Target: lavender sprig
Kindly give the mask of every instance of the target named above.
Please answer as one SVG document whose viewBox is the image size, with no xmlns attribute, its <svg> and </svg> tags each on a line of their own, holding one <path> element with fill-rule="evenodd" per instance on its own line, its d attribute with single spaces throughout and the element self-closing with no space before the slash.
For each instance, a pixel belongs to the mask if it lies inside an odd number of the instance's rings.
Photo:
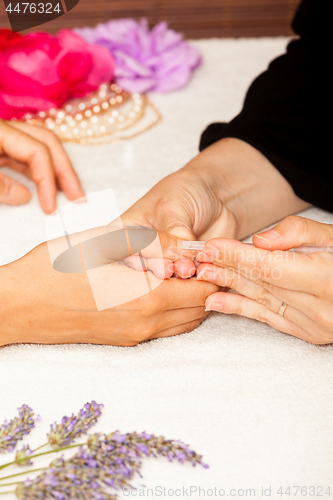
<svg viewBox="0 0 333 500">
<path fill-rule="evenodd" d="M 1 483 L 4 479 L 18 478 L 23 472 L 0 478 L 0 486 L 6 487 L 17 484 L 16 490 L 11 492 L 0 492 L 1 495 L 8 493 L 15 493 L 18 500 L 40 500 L 44 499 L 61 500 L 116 500 L 117 496 L 104 491 L 111 488 L 117 491 L 125 486 L 131 488 L 130 480 L 137 474 L 141 476 L 142 458 L 146 456 L 165 456 L 169 461 L 188 462 L 195 466 L 199 464 L 204 467 L 208 467 L 202 460 L 202 456 L 191 450 L 189 446 L 180 441 L 168 440 L 162 436 L 156 436 L 152 434 L 135 432 L 123 434 L 118 431 L 107 434 L 96 433 L 89 436 L 86 443 L 76 444 L 71 444 L 76 438 L 86 433 L 97 421 L 103 406 L 94 401 L 86 404 L 77 416 L 64 417 L 59 425 L 54 423 L 48 436 L 48 443 L 53 449 L 38 454 L 34 453 L 44 446 L 40 447 L 33 451 L 26 445 L 17 451 L 15 461 L 2 465 L 0 469 L 13 464 L 20 465 L 32 465 L 31 458 L 79 447 L 78 452 L 69 459 L 57 458 L 46 468 L 42 468 L 27 472 L 42 472 L 36 479 L 17 482 Z M 7 430 L 20 427 L 12 421 L 0 428 L 4 436 L 4 442 L 11 441 L 5 437 L 12 434 Z M 24 415 L 30 408 L 23 406 L 20 413 L 20 418 Z M 25 425 L 31 425 L 30 419 L 23 418 Z"/>
<path fill-rule="evenodd" d="M 29 434 L 34 427 L 35 426 L 35 422 L 33 410 L 27 405 L 23 405 L 18 409 L 19 413 L 19 416 L 14 418 L 8 422 L 7 420 L 1 425 L 0 430 L 0 453 L 5 453 L 14 451 L 18 441 L 22 440 L 25 435 Z"/>
<path fill-rule="evenodd" d="M 107 435 L 106 439 L 109 445 L 113 447 L 113 452 L 125 452 L 134 451 L 137 455 L 141 457 L 144 455 L 148 457 L 151 456 L 157 457 L 159 455 L 166 457 L 170 461 L 176 460 L 181 463 L 188 462 L 195 466 L 198 464 L 206 468 L 210 467 L 202 461 L 202 456 L 189 448 L 189 446 L 178 440 L 168 440 L 161 436 L 158 437 L 152 434 L 148 434 L 145 432 L 139 434 L 135 432 L 132 433 L 122 434 L 117 431 Z"/>
<path fill-rule="evenodd" d="M 15 463 L 16 461 L 18 466 L 30 466 L 34 464 L 30 458 L 32 454 L 33 456 L 33 450 L 30 449 L 29 445 L 24 445 L 21 449 L 16 452 L 15 459 Z"/>
<path fill-rule="evenodd" d="M 101 410 L 104 405 L 99 404 L 93 401 L 84 405 L 77 416 L 72 415 L 70 418 L 66 416 L 62 418 L 61 424 L 57 424 L 51 425 L 51 430 L 47 436 L 49 445 L 54 448 L 58 448 L 67 446 L 74 442 L 74 440 L 84 434 L 97 422 L 98 418 L 101 414 Z"/>
<path fill-rule="evenodd" d="M 117 498 L 105 492 L 104 487 L 112 488 L 116 490 L 126 487 L 131 487 L 129 481 L 137 474 L 141 476 L 142 457 L 162 455 L 170 461 L 176 460 L 181 463 L 189 462 L 194 466 L 199 464 L 206 468 L 209 467 L 202 462 L 202 457 L 180 441 L 166 440 L 163 436 L 159 437 L 145 433 L 132 433 L 122 434 L 117 431 L 108 435 L 96 434 L 89 436 L 87 445 L 80 447 L 79 451 L 72 457 L 66 460 L 62 458 L 55 459 L 46 471 L 33 481 L 28 481 L 19 484 L 16 490 L 16 495 L 19 500 L 36 500 L 48 497 L 47 492 L 52 491 L 52 495 L 59 500 L 81 499 L 104 500 L 113 500 Z"/>
</svg>

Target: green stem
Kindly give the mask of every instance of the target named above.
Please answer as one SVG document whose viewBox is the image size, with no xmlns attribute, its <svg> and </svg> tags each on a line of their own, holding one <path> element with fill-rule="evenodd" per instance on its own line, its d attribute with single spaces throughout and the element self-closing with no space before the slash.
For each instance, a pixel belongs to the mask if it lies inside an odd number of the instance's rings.
<svg viewBox="0 0 333 500">
<path fill-rule="evenodd" d="M 13 491 L 1 492 L 0 491 L 0 495 L 5 495 L 8 494 L 6 495 L 11 494 L 15 494 L 15 493 L 14 489 Z"/>
<path fill-rule="evenodd" d="M 77 444 L 59 448 L 45 452 L 32 455 L 28 457 L 30 461 L 30 459 L 49 454 L 55 453 L 60 451 L 77 447 L 86 445 L 88 443 L 79 443 L 81 444 Z M 28 459 L 26 458 L 21 458 L 23 459 L 16 460 L 6 464 L 0 466 L 0 470 L 1 470 L 11 465 L 16 464 L 21 464 L 19 463 Z"/>
<path fill-rule="evenodd" d="M 39 471 L 45 470 L 49 467 L 46 467 L 42 468 L 34 469 L 18 473 L 14 474 L 4 477 L 0 478 L 0 482 L 1 481 L 15 477 L 31 473 Z M 0 487 L 5 486 L 2 484 L 0 484 Z"/>
<path fill-rule="evenodd" d="M 4 487 L 5 486 L 10 486 L 20 484 L 20 481 L 16 481 L 18 482 L 7 483 L 2 485 L 0 485 Z"/>
<path fill-rule="evenodd" d="M 34 453 L 42 448 L 43 448 L 49 444 L 50 443 L 46 443 L 33 450 L 33 454 Z"/>
</svg>

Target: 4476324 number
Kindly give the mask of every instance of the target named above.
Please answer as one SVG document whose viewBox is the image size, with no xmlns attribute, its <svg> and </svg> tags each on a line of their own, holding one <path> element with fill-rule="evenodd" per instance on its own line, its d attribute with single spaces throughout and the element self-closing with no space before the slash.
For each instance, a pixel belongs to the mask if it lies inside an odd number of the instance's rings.
<svg viewBox="0 0 333 500">
<path fill-rule="evenodd" d="M 11 14 L 14 13 L 23 14 L 27 13 L 28 14 L 32 14 L 36 13 L 43 14 L 61 13 L 62 11 L 59 2 L 54 6 L 50 3 L 31 3 L 22 2 L 14 4 L 13 8 L 11 3 L 6 7 L 6 11 Z"/>
</svg>

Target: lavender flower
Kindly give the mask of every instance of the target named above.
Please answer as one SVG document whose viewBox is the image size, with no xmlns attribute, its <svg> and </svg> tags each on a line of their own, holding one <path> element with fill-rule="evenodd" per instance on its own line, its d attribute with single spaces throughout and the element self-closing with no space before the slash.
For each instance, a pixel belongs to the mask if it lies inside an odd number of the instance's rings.
<svg viewBox="0 0 333 500">
<path fill-rule="evenodd" d="M 20 483 L 16 490 L 16 495 L 19 500 L 35 500 L 49 498 L 54 498 L 58 500 L 80 499 L 91 500 L 114 500 L 116 497 L 105 492 L 104 487 L 118 490 L 125 487 L 131 488 L 130 481 L 136 473 L 140 475 L 142 463 L 142 456 L 156 456 L 161 455 L 166 457 L 170 460 L 177 460 L 182 463 L 188 461 L 194 465 L 199 464 L 207 467 L 202 461 L 202 457 L 193 451 L 186 445 L 180 441 L 173 441 L 145 433 L 132 433 L 122 434 L 117 431 L 108 435 L 96 434 L 89 437 L 87 445 L 80 447 L 79 451 L 70 459 L 58 458 L 51 463 L 50 468 L 34 480 Z"/>
<path fill-rule="evenodd" d="M 157 437 L 151 434 L 144 432 L 140 434 L 133 432 L 134 433 L 121 434 L 117 431 L 109 434 L 106 437 L 107 442 L 112 448 L 113 453 L 127 450 L 127 454 L 131 451 L 135 453 L 138 457 L 142 457 L 142 455 L 156 457 L 159 455 L 166 457 L 170 461 L 176 460 L 181 463 L 189 462 L 194 466 L 198 464 L 206 468 L 209 466 L 202 462 L 202 456 L 189 448 L 189 446 L 178 440 L 177 441 L 165 439 L 163 436 Z"/>
<path fill-rule="evenodd" d="M 29 445 L 24 445 L 21 449 L 16 452 L 15 461 L 16 461 L 18 466 L 26 466 L 33 465 L 33 463 L 30 459 L 30 457 L 33 453 L 33 450 L 30 449 Z"/>
<path fill-rule="evenodd" d="M 0 453 L 12 452 L 15 448 L 18 441 L 22 440 L 25 435 L 29 434 L 34 427 L 35 426 L 35 422 L 33 410 L 27 405 L 22 405 L 19 409 L 18 407 L 19 416 L 14 418 L 8 422 L 9 421 L 5 421 L 0 428 Z"/>
<path fill-rule="evenodd" d="M 72 415 L 70 418 L 66 416 L 62 418 L 61 424 L 57 424 L 51 425 L 51 429 L 48 435 L 48 443 L 55 448 L 68 446 L 78 437 L 87 433 L 88 430 L 96 423 L 98 418 L 101 414 L 101 410 L 104 406 L 93 401 L 84 405 L 77 416 Z"/>
<path fill-rule="evenodd" d="M 115 61 L 115 69 L 114 76 L 116 81 L 121 87 L 130 92 L 145 92 L 152 90 L 159 92 L 169 92 L 184 87 L 188 82 L 192 72 L 201 64 L 201 58 L 198 50 L 185 42 L 182 35 L 168 28 L 167 22 L 159 22 L 150 32 L 146 18 L 138 22 L 131 19 L 111 20 L 104 24 L 99 24 L 93 28 L 79 28 L 74 31 L 87 41 L 86 42 L 105 46 L 111 53 Z"/>
</svg>

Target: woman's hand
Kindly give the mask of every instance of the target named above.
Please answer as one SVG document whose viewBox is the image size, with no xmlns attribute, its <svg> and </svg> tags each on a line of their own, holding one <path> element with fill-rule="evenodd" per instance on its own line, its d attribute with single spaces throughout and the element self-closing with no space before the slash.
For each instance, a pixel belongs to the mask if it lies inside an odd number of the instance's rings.
<svg viewBox="0 0 333 500">
<path fill-rule="evenodd" d="M 241 239 L 286 216 L 306 208 L 308 205 L 297 197 L 289 184 L 273 165 L 257 150 L 245 142 L 237 139 L 227 138 L 217 142 L 202 152 L 181 169 L 163 179 L 125 213 L 124 217 L 129 224 L 151 226 L 158 230 L 167 232 L 179 238 L 190 240 L 196 239 L 203 240 L 218 236 Z"/>
<path fill-rule="evenodd" d="M 333 343 L 333 253 L 323 252 L 304 254 L 284 251 L 302 245 L 333 246 L 333 225 L 319 223 L 302 217 L 292 216 L 285 219 L 272 229 L 252 237 L 255 247 L 234 240 L 220 239 L 209 240 L 203 252 L 196 258 L 203 262 L 198 268 L 198 279 L 234 289 L 238 294 L 221 292 L 213 294 L 206 301 L 206 310 L 220 311 L 229 314 L 238 314 L 264 322 L 281 331 L 315 344 Z"/>
<path fill-rule="evenodd" d="M 84 196 L 84 192 L 67 155 L 64 150 L 60 141 L 51 131 L 19 122 L 6 122 L 0 120 L 0 166 L 7 166 L 25 175 L 34 181 L 37 185 L 38 194 L 41 206 L 45 213 L 51 214 L 56 208 L 57 185 L 67 196 L 72 201 Z M 25 186 L 0 172 L 0 203 L 18 205 L 30 202 L 31 194 Z"/>
<path fill-rule="evenodd" d="M 219 141 L 202 152 L 182 169 L 164 178 L 126 212 L 121 218 L 129 225 L 147 225 L 171 235 L 187 240 L 205 240 L 218 236 L 241 239 L 287 215 L 305 209 L 308 205 L 296 196 L 288 182 L 262 154 L 244 141 L 228 138 Z M 196 269 L 192 261 L 179 260 L 168 268 L 177 273 L 180 278 L 187 278 L 195 274 Z M 128 259 L 126 264 L 137 270 L 143 269 L 139 259 Z M 147 260 L 144 265 L 161 276 L 155 263 Z"/>
<path fill-rule="evenodd" d="M 155 277 L 151 272 L 149 278 L 152 291 L 138 298 L 137 289 L 148 290 L 145 276 L 117 261 L 112 263 L 111 256 L 101 254 L 101 261 L 105 264 L 101 268 L 101 273 L 93 278 L 100 279 L 98 292 L 101 300 L 111 299 L 109 303 L 119 303 L 119 296 L 123 297 L 121 305 L 98 311 L 87 273 L 71 274 L 57 272 L 52 267 L 48 245 L 44 242 L 21 259 L 6 266 L 0 267 L 0 345 L 19 343 L 87 343 L 131 346 L 152 338 L 170 336 L 191 331 L 200 324 L 207 314 L 204 304 L 207 297 L 220 289 L 216 285 L 189 280 L 167 280 L 154 284 Z M 82 233 L 73 236 L 88 239 L 99 233 L 103 228 L 89 231 L 89 235 Z M 62 239 L 52 241 L 64 246 Z M 112 265 L 108 265 L 110 258 Z"/>
</svg>

